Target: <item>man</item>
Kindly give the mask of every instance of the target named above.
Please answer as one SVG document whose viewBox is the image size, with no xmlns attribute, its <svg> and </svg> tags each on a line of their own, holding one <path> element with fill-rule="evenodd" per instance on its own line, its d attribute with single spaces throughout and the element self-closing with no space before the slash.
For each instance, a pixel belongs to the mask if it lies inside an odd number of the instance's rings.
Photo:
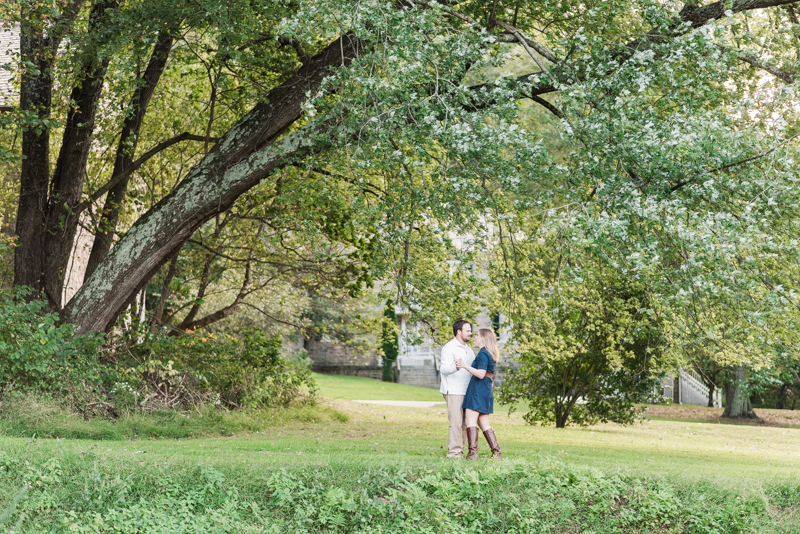
<svg viewBox="0 0 800 534">
<path fill-rule="evenodd" d="M 456 365 L 456 361 L 460 359 L 467 365 L 471 364 L 475 357 L 473 350 L 467 345 L 472 335 L 471 323 L 464 320 L 458 320 L 453 325 L 454 338 L 443 347 L 441 354 L 441 365 L 440 369 L 441 381 L 440 390 L 446 402 L 449 423 L 448 458 L 462 458 L 466 437 L 466 429 L 462 405 L 471 376 L 469 372 L 463 368 L 459 370 Z"/>
</svg>

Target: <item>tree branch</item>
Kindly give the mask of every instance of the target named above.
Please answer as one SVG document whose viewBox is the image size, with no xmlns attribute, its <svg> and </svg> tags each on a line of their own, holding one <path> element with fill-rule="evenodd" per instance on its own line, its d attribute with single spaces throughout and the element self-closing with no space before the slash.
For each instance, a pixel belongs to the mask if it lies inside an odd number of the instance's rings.
<svg viewBox="0 0 800 534">
<path fill-rule="evenodd" d="M 526 49 L 530 48 L 534 50 L 543 57 L 554 63 L 560 62 L 553 52 L 545 46 L 522 34 L 523 33 L 513 26 L 501 21 L 497 21 L 497 24 L 504 28 L 507 31 L 511 34 L 498 34 L 498 41 L 503 42 L 510 42 L 519 41 Z"/>
<path fill-rule="evenodd" d="M 718 48 L 723 51 L 734 53 L 738 60 L 763 70 L 778 78 L 788 84 L 794 83 L 797 74 L 793 71 L 788 71 L 760 59 L 754 55 L 736 50 L 718 44 Z"/>
<path fill-rule="evenodd" d="M 262 309 L 248 302 L 242 302 L 241 305 L 251 308 L 259 312 L 266 317 L 276 322 L 299 329 L 305 328 L 301 325 L 300 325 L 283 320 L 277 318 L 271 315 Z"/>
<path fill-rule="evenodd" d="M 196 135 L 185 132 L 160 143 L 148 151 L 139 158 L 133 162 L 123 171 L 103 186 L 90 195 L 88 199 L 80 203 L 74 210 L 76 215 L 86 209 L 93 203 L 99 199 L 117 184 L 126 179 L 151 158 L 167 148 L 184 140 L 217 142 L 218 138 L 211 138 L 204 136 Z"/>
<path fill-rule="evenodd" d="M 797 2 L 797 0 L 735 0 L 731 3 L 728 1 L 720 1 L 710 4 L 702 6 L 697 6 L 687 2 L 677 17 L 682 21 L 690 23 L 692 28 L 698 28 L 706 24 L 710 21 L 722 18 L 728 9 L 734 13 L 780 6 L 792 4 Z"/>
<path fill-rule="evenodd" d="M 261 42 L 274 41 L 278 42 L 282 46 L 291 46 L 295 51 L 301 61 L 305 64 L 308 57 L 303 47 L 303 44 L 297 39 L 285 36 L 278 36 L 271 34 L 265 34 L 244 44 L 237 48 L 237 51 L 243 51 L 252 46 Z"/>
<path fill-rule="evenodd" d="M 244 280 L 239 293 L 231 304 L 215 312 L 195 321 L 191 321 L 183 320 L 176 328 L 182 331 L 190 330 L 197 328 L 201 328 L 230 316 L 236 311 L 243 300 L 251 291 L 247 291 L 251 278 L 251 266 L 249 261 L 246 266 Z"/>
<path fill-rule="evenodd" d="M 800 137 L 800 132 L 786 139 L 777 145 L 759 154 L 728 164 L 716 168 L 709 171 L 709 174 L 725 170 L 751 162 L 764 157 L 768 155 L 797 138 Z M 670 188 L 670 192 L 674 192 L 695 180 L 689 180 L 681 181 Z"/>
<path fill-rule="evenodd" d="M 565 118 L 565 115 L 555 106 L 549 102 L 540 97 L 536 95 L 531 95 L 531 99 L 545 108 L 556 116 L 561 119 Z"/>
<path fill-rule="evenodd" d="M 319 168 L 312 168 L 311 171 L 322 175 L 342 180 L 361 189 L 365 193 L 369 193 L 376 197 L 380 197 L 381 194 L 386 194 L 386 192 L 376 185 L 366 181 L 360 184 L 354 180 L 341 175 L 332 173 Z M 367 188 L 362 184 L 366 184 Z"/>
</svg>

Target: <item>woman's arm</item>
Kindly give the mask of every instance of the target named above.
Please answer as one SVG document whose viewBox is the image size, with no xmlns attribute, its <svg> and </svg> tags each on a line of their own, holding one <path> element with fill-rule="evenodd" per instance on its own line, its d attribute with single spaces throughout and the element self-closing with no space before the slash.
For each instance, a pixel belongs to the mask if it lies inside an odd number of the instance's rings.
<svg viewBox="0 0 800 534">
<path fill-rule="evenodd" d="M 474 376 L 479 379 L 483 379 L 485 376 L 487 371 L 484 369 L 476 369 L 470 366 L 464 366 L 463 368 L 467 370 L 468 372 Z"/>
<path fill-rule="evenodd" d="M 471 362 L 477 366 L 475 368 L 471 365 L 462 365 L 469 373 L 480 380 L 486 376 L 488 364 L 486 358 L 486 353 L 485 349 L 481 349 L 476 358 Z"/>
</svg>

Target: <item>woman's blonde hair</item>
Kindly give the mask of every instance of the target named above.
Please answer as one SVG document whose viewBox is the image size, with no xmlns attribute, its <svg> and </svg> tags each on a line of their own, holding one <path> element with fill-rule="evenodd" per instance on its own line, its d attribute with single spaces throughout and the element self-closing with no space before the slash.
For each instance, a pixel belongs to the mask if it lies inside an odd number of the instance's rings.
<svg viewBox="0 0 800 534">
<path fill-rule="evenodd" d="M 486 348 L 490 353 L 495 363 L 498 363 L 500 360 L 500 351 L 497 343 L 497 339 L 495 334 L 493 330 L 486 328 L 481 328 L 478 333 L 482 338 L 484 342 Z"/>
</svg>

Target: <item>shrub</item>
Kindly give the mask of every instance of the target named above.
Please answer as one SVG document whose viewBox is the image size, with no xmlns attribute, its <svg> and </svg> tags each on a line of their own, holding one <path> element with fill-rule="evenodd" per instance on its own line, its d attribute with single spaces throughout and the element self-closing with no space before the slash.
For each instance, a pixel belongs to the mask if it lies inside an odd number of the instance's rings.
<svg viewBox="0 0 800 534">
<path fill-rule="evenodd" d="M 22 290 L 3 298 L 0 305 L 0 386 L 4 391 L 10 388 L 25 391 L 37 391 L 61 395 L 72 403 L 86 405 L 91 403 L 104 394 L 103 383 L 113 371 L 100 364 L 102 336 L 96 334 L 75 336 L 70 325 L 58 324 L 58 315 L 50 312 L 46 302 L 38 300 L 26 302 L 27 291 Z"/>
<path fill-rule="evenodd" d="M 261 330 L 247 330 L 239 337 L 219 336 L 200 330 L 180 336 L 155 336 L 142 343 L 127 348 L 127 352 L 134 358 L 132 376 L 144 383 L 138 406 L 147 404 L 158 407 L 209 402 L 235 408 L 246 406 L 265 407 L 286 406 L 297 400 L 313 399 L 316 389 L 310 371 L 302 362 L 284 359 L 281 355 L 281 339 L 267 337 Z M 117 384 L 120 394 L 124 396 L 125 384 Z"/>
<path fill-rule="evenodd" d="M 22 393 L 33 392 L 55 399 L 86 418 L 101 414 L 117 417 L 122 411 L 151 411 L 211 404 L 230 408 L 287 406 L 295 401 L 313 399 L 316 389 L 309 367 L 302 359 L 287 360 L 281 357 L 281 342 L 279 338 L 269 338 L 260 330 L 244 331 L 240 337 L 219 336 L 200 330 L 175 337 L 161 335 L 148 337 L 142 343 L 122 342 L 102 349 L 103 336 L 98 334 L 75 336 L 71 326 L 59 323 L 58 315 L 50 312 L 47 303 L 41 300 L 25 301 L 28 292 L 23 290 L 4 298 L 0 304 L 0 387 L 5 395 L 12 391 Z"/>
</svg>

